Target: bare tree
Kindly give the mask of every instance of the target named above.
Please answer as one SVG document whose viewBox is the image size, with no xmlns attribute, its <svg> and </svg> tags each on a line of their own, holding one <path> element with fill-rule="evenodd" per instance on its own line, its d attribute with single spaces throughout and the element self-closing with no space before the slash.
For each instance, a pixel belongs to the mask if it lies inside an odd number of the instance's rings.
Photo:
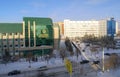
<svg viewBox="0 0 120 77">
<path fill-rule="evenodd" d="M 60 55 L 63 61 L 65 60 L 63 59 L 67 56 L 65 52 L 66 50 L 62 48 L 60 50 Z"/>
<path fill-rule="evenodd" d="M 117 68 L 120 64 L 119 65 L 120 61 L 119 60 L 120 56 L 119 56 L 115 53 L 114 53 L 110 55 L 110 57 L 105 60 L 105 64 L 104 65 L 106 70 L 109 69 L 113 69 Z"/>
<path fill-rule="evenodd" d="M 32 52 L 29 52 L 27 55 L 27 56 L 29 63 L 29 68 L 31 68 L 31 60 L 33 56 Z"/>
<path fill-rule="evenodd" d="M 65 40 L 65 44 L 67 49 L 70 53 L 71 56 L 74 55 L 73 48 L 70 40 L 68 39 L 70 38 L 66 38 Z"/>
<path fill-rule="evenodd" d="M 7 62 L 11 59 L 11 56 L 8 50 L 5 50 L 5 53 L 3 57 L 4 61 Z"/>
</svg>

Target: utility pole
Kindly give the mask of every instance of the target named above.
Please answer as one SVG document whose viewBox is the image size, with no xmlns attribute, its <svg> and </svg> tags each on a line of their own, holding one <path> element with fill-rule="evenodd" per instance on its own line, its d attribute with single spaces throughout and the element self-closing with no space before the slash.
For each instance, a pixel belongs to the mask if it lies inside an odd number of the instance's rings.
<svg viewBox="0 0 120 77">
<path fill-rule="evenodd" d="M 103 65 L 102 70 L 104 73 L 104 46 L 103 48 L 102 57 L 102 61 Z"/>
</svg>

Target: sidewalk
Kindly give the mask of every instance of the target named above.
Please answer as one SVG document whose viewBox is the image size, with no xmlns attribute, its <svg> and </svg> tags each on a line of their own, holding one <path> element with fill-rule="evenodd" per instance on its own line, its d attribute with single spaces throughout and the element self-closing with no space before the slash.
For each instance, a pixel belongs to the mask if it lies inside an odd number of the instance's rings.
<svg viewBox="0 0 120 77">
<path fill-rule="evenodd" d="M 7 74 L 8 74 L 8 72 L 15 70 L 20 70 L 22 72 L 36 70 L 40 67 L 45 66 L 49 67 L 47 68 L 52 68 L 62 66 L 65 64 L 61 62 L 63 61 L 59 58 L 60 59 L 56 59 L 52 58 L 52 60 L 51 58 L 47 64 L 47 61 L 42 61 L 34 62 L 28 63 L 30 62 L 15 62 L 4 64 L 0 64 L 0 75 Z M 30 67 L 29 68 L 29 66 L 30 66 Z"/>
</svg>

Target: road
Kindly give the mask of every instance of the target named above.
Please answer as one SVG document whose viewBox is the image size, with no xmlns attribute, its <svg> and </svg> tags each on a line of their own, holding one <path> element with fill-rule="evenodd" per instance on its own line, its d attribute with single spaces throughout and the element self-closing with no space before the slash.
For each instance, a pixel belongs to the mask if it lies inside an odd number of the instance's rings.
<svg viewBox="0 0 120 77">
<path fill-rule="evenodd" d="M 70 76 L 65 67 L 63 66 L 57 66 L 59 67 L 48 68 L 48 70 L 40 71 L 36 70 L 24 72 L 20 73 L 22 74 L 10 76 L 4 75 L 1 77 L 70 77 Z M 80 63 L 72 62 L 73 67 L 73 71 L 72 75 L 75 77 L 78 77 L 82 75 L 82 76 L 86 76 L 92 72 L 96 72 L 92 69 L 91 68 L 89 65 L 90 64 L 80 65 Z"/>
<path fill-rule="evenodd" d="M 43 71 L 31 70 L 33 71 L 22 72 L 22 73 L 18 75 L 10 76 L 5 75 L 1 76 L 0 77 L 70 77 L 70 76 L 65 67 L 63 66 L 59 66 L 57 67 L 50 68 L 47 70 Z M 100 72 L 98 71 L 93 70 L 93 68 L 88 64 L 81 65 L 80 63 L 74 62 L 72 63 L 73 67 L 73 70 L 72 77 L 100 77 L 98 76 L 97 76 L 97 72 Z M 61 46 L 66 47 L 64 45 Z M 107 77 L 106 75 L 105 77 Z"/>
</svg>

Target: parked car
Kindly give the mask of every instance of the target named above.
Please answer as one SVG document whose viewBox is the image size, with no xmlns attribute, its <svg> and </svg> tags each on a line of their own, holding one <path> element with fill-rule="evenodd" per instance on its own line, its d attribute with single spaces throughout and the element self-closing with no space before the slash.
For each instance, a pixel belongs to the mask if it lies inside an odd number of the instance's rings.
<svg viewBox="0 0 120 77">
<path fill-rule="evenodd" d="M 104 53 L 104 55 L 110 56 L 112 54 L 108 53 Z"/>
<path fill-rule="evenodd" d="M 90 62 L 88 60 L 84 60 L 79 63 L 81 64 L 85 64 Z"/>
<path fill-rule="evenodd" d="M 20 74 L 22 72 L 19 70 L 14 70 L 10 72 L 9 71 L 8 76 Z"/>
<path fill-rule="evenodd" d="M 39 71 L 41 71 L 48 70 L 47 66 L 41 66 L 43 67 L 39 67 L 38 70 Z"/>
<path fill-rule="evenodd" d="M 93 61 L 93 64 L 99 64 L 101 62 L 99 61 Z"/>
</svg>

